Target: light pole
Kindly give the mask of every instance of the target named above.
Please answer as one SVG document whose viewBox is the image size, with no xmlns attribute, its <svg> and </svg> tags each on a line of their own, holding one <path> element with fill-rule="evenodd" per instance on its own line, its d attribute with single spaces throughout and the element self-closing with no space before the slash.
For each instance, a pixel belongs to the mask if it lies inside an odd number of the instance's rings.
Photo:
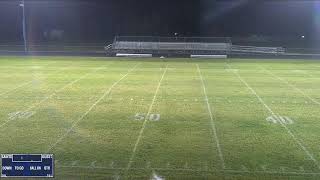
<svg viewBox="0 0 320 180">
<path fill-rule="evenodd" d="M 22 6 L 22 24 L 23 30 L 22 28 L 23 32 L 24 48 L 25 53 L 27 53 L 28 49 L 27 48 L 27 44 L 26 29 L 26 24 L 25 9 L 25 2 L 26 1 L 22 0 L 19 5 L 21 8 Z"/>
</svg>

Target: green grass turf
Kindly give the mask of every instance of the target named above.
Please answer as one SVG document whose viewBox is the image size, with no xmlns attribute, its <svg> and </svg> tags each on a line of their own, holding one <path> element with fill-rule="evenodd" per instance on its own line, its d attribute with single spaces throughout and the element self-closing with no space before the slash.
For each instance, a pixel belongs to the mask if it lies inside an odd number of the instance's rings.
<svg viewBox="0 0 320 180">
<path fill-rule="evenodd" d="M 304 60 L 257 60 L 235 59 L 222 60 L 158 59 L 126 59 L 70 57 L 0 57 L 0 153 L 54 153 L 56 161 L 55 179 L 150 179 L 154 173 L 166 179 L 320 179 L 320 145 L 319 141 L 320 117 L 320 61 Z M 293 120 L 293 124 L 270 123 L 265 119 L 271 115 L 286 116 Z M 160 121 L 135 120 L 136 113 L 160 114 Z M 26 118 L 22 115 L 9 118 L 15 112 L 33 113 L 32 117 Z"/>
</svg>

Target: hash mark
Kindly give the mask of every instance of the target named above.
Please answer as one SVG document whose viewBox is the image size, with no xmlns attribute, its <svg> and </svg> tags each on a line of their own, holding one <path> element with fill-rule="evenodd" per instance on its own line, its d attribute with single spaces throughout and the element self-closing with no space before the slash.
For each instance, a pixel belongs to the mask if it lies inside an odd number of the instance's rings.
<svg viewBox="0 0 320 180">
<path fill-rule="evenodd" d="M 92 161 L 94 162 L 91 162 L 90 166 L 92 167 L 96 167 L 95 163 L 96 165 L 96 161 Z"/>
<path fill-rule="evenodd" d="M 146 168 L 149 169 L 150 169 L 151 165 L 151 162 L 149 160 L 146 164 Z"/>
<path fill-rule="evenodd" d="M 166 168 L 170 169 L 168 168 L 170 168 L 170 163 L 168 162 L 166 166 Z"/>
<path fill-rule="evenodd" d="M 78 162 L 78 160 L 74 161 L 71 163 L 71 166 L 75 166 Z"/>
<path fill-rule="evenodd" d="M 111 167 L 109 168 L 114 168 L 114 161 L 112 161 L 109 166 Z"/>
<path fill-rule="evenodd" d="M 246 166 L 242 165 L 241 168 L 243 171 L 248 172 L 249 172 L 248 168 Z"/>
<path fill-rule="evenodd" d="M 186 169 L 188 169 L 188 163 L 186 161 L 184 167 Z"/>
</svg>

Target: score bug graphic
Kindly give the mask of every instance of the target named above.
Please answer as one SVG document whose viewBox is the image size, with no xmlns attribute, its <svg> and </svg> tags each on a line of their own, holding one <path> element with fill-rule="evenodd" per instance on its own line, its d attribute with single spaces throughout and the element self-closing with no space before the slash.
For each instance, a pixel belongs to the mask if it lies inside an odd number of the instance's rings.
<svg viewBox="0 0 320 180">
<path fill-rule="evenodd" d="M 1 176 L 2 178 L 7 177 L 54 177 L 54 161 L 53 154 L 2 154 L 1 157 L 2 166 L 1 172 Z"/>
</svg>

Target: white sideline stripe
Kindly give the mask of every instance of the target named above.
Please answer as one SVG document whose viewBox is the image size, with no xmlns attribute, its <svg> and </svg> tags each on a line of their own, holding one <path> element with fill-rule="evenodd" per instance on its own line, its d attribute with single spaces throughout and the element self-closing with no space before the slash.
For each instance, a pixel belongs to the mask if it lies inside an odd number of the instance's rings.
<svg viewBox="0 0 320 180">
<path fill-rule="evenodd" d="M 318 161 L 314 158 L 313 154 L 304 146 L 300 139 L 298 139 L 286 125 L 281 121 L 279 121 L 279 122 L 283 128 L 285 128 L 288 133 L 293 139 L 300 147 L 306 154 L 315 164 L 318 168 L 319 169 L 320 169 L 320 165 Z M 243 84 L 245 84 L 248 89 L 252 92 L 269 112 L 273 115 L 278 117 L 276 113 L 274 113 L 271 109 L 262 99 L 256 92 L 237 72 L 233 72 Z M 227 65 L 231 70 L 231 67 L 228 63 Z"/>
<path fill-rule="evenodd" d="M 217 172 L 232 173 L 251 174 L 270 174 L 289 175 L 320 175 L 320 173 L 314 172 L 305 172 L 285 171 L 267 171 L 269 170 L 261 171 L 253 171 L 233 170 L 229 169 L 219 170 L 203 170 L 187 168 L 156 168 L 152 167 L 151 170 L 168 171 L 174 171 L 172 172 L 178 171 L 182 171 L 201 172 L 213 173 Z M 98 166 L 69 166 L 63 165 L 59 166 L 58 164 L 57 168 L 70 168 L 89 169 L 96 169 L 115 170 L 126 170 L 126 168 L 118 167 L 113 167 L 115 168 L 110 167 Z M 137 170 L 141 170 L 150 171 L 150 168 L 132 168 L 130 169 Z"/>
<path fill-rule="evenodd" d="M 94 68 L 96 69 L 92 72 L 86 74 L 80 77 L 80 78 L 73 81 L 67 84 L 61 88 L 57 90 L 54 91 L 51 95 L 47 96 L 44 98 L 39 102 L 35 104 L 34 104 L 23 111 L 21 112 L 25 112 L 29 111 L 45 102 L 46 101 L 51 98 L 59 92 L 72 85 L 89 75 L 95 72 L 96 72 L 101 69 L 105 67 L 100 67 L 98 68 Z M 1 128 L 7 124 L 14 119 L 8 119 L 8 120 L 4 122 L 4 123 L 0 125 L 0 129 Z"/>
<path fill-rule="evenodd" d="M 133 149 L 132 152 L 131 156 L 127 165 L 126 171 L 128 171 L 130 169 L 133 162 L 133 160 L 135 157 L 137 148 L 139 144 L 143 133 L 148 120 L 145 118 L 145 119 L 142 126 Z M 167 71 L 168 67 L 168 64 L 165 69 L 160 80 L 158 83 L 158 85 L 149 108 L 146 116 L 145 117 L 148 117 L 152 110 L 154 102 L 155 102 L 157 95 L 161 85 L 161 83 Z"/>
<path fill-rule="evenodd" d="M 259 66 L 260 68 L 275 78 L 283 82 L 292 88 L 297 91 L 304 96 L 313 102 L 319 105 L 320 105 L 320 102 L 314 99 L 308 95 L 300 89 L 290 83 L 286 80 L 276 75 L 270 71 L 264 68 Z"/>
<path fill-rule="evenodd" d="M 225 169 L 225 163 L 223 155 L 221 148 L 219 139 L 217 133 L 216 127 L 215 124 L 216 116 L 212 113 L 210 104 L 208 98 L 206 89 L 201 71 L 198 64 L 196 64 L 201 81 L 203 89 L 203 92 L 205 96 L 205 100 L 207 105 L 207 109 L 209 113 L 211 126 L 211 129 L 214 135 L 213 140 L 215 140 L 219 156 L 221 163 L 222 169 Z"/>
<path fill-rule="evenodd" d="M 109 95 L 114 87 L 121 81 L 126 77 L 130 74 L 129 73 L 133 71 L 139 64 L 137 64 L 132 68 L 124 75 L 118 80 L 112 84 L 112 86 L 107 90 L 105 92 L 89 109 L 75 121 L 74 121 L 72 125 L 57 141 L 48 148 L 47 152 L 49 152 L 58 144 L 66 137 L 67 137 L 69 133 L 73 130 L 74 126 L 75 128 L 79 122 L 91 112 L 96 105 L 108 95 Z"/>
</svg>

